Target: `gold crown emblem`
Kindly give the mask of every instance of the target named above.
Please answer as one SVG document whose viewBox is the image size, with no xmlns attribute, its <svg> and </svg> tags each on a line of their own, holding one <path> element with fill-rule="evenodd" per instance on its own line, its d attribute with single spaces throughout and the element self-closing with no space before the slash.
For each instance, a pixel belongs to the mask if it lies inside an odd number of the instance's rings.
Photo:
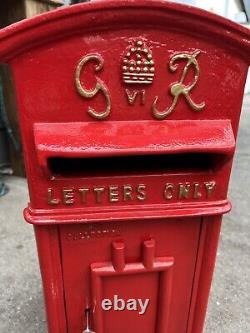
<svg viewBox="0 0 250 333">
<path fill-rule="evenodd" d="M 154 77 L 155 73 L 155 69 L 154 62 L 151 50 L 149 49 L 143 41 L 137 41 L 134 46 L 130 46 L 126 54 L 123 58 L 122 70 L 123 80 L 125 83 L 132 84 L 152 84 Z"/>
</svg>

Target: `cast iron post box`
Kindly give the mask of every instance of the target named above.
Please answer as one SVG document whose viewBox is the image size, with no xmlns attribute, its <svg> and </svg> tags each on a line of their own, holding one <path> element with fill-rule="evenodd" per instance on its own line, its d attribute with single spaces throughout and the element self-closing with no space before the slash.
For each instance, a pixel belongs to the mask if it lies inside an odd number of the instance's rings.
<svg viewBox="0 0 250 333">
<path fill-rule="evenodd" d="M 0 61 L 11 66 L 15 86 L 21 126 L 30 196 L 30 203 L 24 212 L 25 219 L 34 225 L 45 294 L 49 333 L 79 333 L 92 331 L 98 333 L 201 333 L 203 325 L 214 265 L 222 215 L 230 210 L 227 192 L 250 53 L 250 35 L 248 30 L 222 18 L 197 9 L 162 1 L 129 1 L 95 1 L 54 11 L 9 27 L 0 33 Z"/>
</svg>

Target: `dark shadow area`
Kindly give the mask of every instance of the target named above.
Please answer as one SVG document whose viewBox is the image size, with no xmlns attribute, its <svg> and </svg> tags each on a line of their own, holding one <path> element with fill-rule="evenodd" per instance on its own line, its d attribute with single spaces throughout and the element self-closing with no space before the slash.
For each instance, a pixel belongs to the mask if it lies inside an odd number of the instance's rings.
<svg viewBox="0 0 250 333">
<path fill-rule="evenodd" d="M 84 158 L 48 158 L 48 166 L 51 174 L 55 176 L 72 177 L 84 177 L 114 175 L 149 174 L 160 173 L 177 173 L 198 172 L 207 172 L 212 171 L 224 164 L 227 159 L 227 155 L 200 153 L 192 154 L 161 155 L 120 156 L 112 157 Z"/>
</svg>

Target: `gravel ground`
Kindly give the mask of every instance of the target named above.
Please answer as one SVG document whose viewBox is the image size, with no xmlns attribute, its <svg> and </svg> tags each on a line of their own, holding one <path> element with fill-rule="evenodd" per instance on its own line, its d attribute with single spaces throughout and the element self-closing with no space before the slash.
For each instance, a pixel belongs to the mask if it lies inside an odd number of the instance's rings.
<svg viewBox="0 0 250 333">
<path fill-rule="evenodd" d="M 250 173 L 249 169 L 250 163 L 250 151 L 248 143 L 250 142 L 250 96 L 246 96 L 244 104 L 244 111 L 242 115 L 238 144 L 238 150 L 234 165 L 230 191 L 230 196 L 234 205 L 233 212 L 225 217 L 222 231 L 215 274 L 213 283 L 205 329 L 205 333 L 250 333 L 250 327 L 250 248 L 249 244 L 250 236 L 250 212 L 248 208 L 250 201 Z M 9 177 L 4 180 L 10 188 L 9 193 L 0 199 L 0 284 L 0 333 L 46 333 L 46 325 L 38 264 L 32 226 L 24 223 L 21 212 L 27 201 L 27 188 L 25 179 Z"/>
</svg>

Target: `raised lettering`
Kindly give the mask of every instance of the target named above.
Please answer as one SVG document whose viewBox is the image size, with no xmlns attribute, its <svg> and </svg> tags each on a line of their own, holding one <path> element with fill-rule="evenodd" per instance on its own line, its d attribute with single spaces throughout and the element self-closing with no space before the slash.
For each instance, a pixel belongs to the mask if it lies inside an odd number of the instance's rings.
<svg viewBox="0 0 250 333">
<path fill-rule="evenodd" d="M 144 184 L 139 184 L 137 188 L 137 194 L 138 192 L 137 198 L 139 201 L 143 201 L 146 200 L 146 185 Z"/>
<path fill-rule="evenodd" d="M 53 189 L 49 188 L 48 191 L 48 198 L 47 196 L 48 200 L 48 204 L 51 205 L 58 205 L 60 202 L 60 200 L 56 198 L 53 197 Z"/>
<path fill-rule="evenodd" d="M 133 189 L 131 185 L 124 185 L 123 191 L 124 197 L 123 195 L 124 201 L 128 201 L 133 200 L 132 195 Z"/>
<path fill-rule="evenodd" d="M 195 183 L 194 186 L 194 199 L 198 199 L 202 197 L 202 195 L 200 191 L 200 185 L 199 183 Z"/>
<path fill-rule="evenodd" d="M 103 187 L 97 187 L 99 188 L 94 188 L 95 197 L 96 199 L 96 203 L 101 203 L 102 201 L 102 193 L 104 192 L 105 188 Z"/>
<path fill-rule="evenodd" d="M 190 183 L 182 184 L 180 182 L 179 187 L 179 199 L 183 199 L 182 198 L 188 199 L 189 198 L 190 190 L 191 186 Z"/>
<path fill-rule="evenodd" d="M 178 64 L 176 64 L 176 61 L 181 60 L 186 60 L 187 62 L 183 70 L 180 81 L 176 83 L 173 83 L 170 87 L 170 91 L 173 97 L 172 105 L 164 111 L 159 111 L 157 108 L 158 97 L 157 95 L 152 106 L 152 113 L 155 118 L 160 120 L 165 118 L 173 112 L 178 102 L 180 96 L 184 96 L 187 103 L 194 111 L 198 112 L 202 110 L 205 106 L 204 102 L 197 104 L 193 101 L 190 95 L 191 90 L 195 87 L 198 81 L 200 71 L 198 62 L 196 58 L 200 54 L 200 50 L 197 50 L 192 53 L 185 53 L 177 54 L 173 55 L 170 60 L 169 67 L 171 72 L 175 72 L 178 68 Z M 184 84 L 184 81 L 188 74 L 188 73 L 193 67 L 194 73 L 194 77 L 193 82 L 187 85 Z"/>
<path fill-rule="evenodd" d="M 88 54 L 81 59 L 76 69 L 75 76 L 75 80 L 76 88 L 79 94 L 85 98 L 89 99 L 95 97 L 99 91 L 103 94 L 106 100 L 106 110 L 103 112 L 98 112 L 92 108 L 90 107 L 88 108 L 88 112 L 93 118 L 101 120 L 107 118 L 109 115 L 111 111 L 111 102 L 110 95 L 108 89 L 104 83 L 100 78 L 96 78 L 97 83 L 96 84 L 95 88 L 92 90 L 87 90 L 82 84 L 80 78 L 82 70 L 86 63 L 92 61 L 96 62 L 95 71 L 97 72 L 101 70 L 102 70 L 104 61 L 102 57 L 100 55 L 96 54 Z"/>
<path fill-rule="evenodd" d="M 63 189 L 63 203 L 66 205 L 70 205 L 74 204 L 74 190 L 72 189 Z"/>
<path fill-rule="evenodd" d="M 174 184 L 170 183 L 167 183 L 165 187 L 164 194 L 165 199 L 167 200 L 171 200 L 173 198 L 174 192 Z"/>
<path fill-rule="evenodd" d="M 118 186 L 109 186 L 109 201 L 112 202 L 117 202 L 119 201 L 119 197 Z"/>
<path fill-rule="evenodd" d="M 131 91 L 128 89 L 125 90 L 128 100 L 128 101 L 130 105 L 134 105 L 137 98 L 137 96 L 141 95 L 140 96 L 140 103 L 141 105 L 145 105 L 145 94 L 146 94 L 145 90 L 135 90 Z"/>
<path fill-rule="evenodd" d="M 211 196 L 213 193 L 216 187 L 216 184 L 213 180 L 212 182 L 208 182 L 204 183 L 206 190 L 207 194 L 207 198 L 211 197 Z"/>
<path fill-rule="evenodd" d="M 83 203 L 86 203 L 87 201 L 87 194 L 89 191 L 89 189 L 87 188 L 80 188 L 79 191 L 81 199 L 82 204 Z"/>
</svg>

